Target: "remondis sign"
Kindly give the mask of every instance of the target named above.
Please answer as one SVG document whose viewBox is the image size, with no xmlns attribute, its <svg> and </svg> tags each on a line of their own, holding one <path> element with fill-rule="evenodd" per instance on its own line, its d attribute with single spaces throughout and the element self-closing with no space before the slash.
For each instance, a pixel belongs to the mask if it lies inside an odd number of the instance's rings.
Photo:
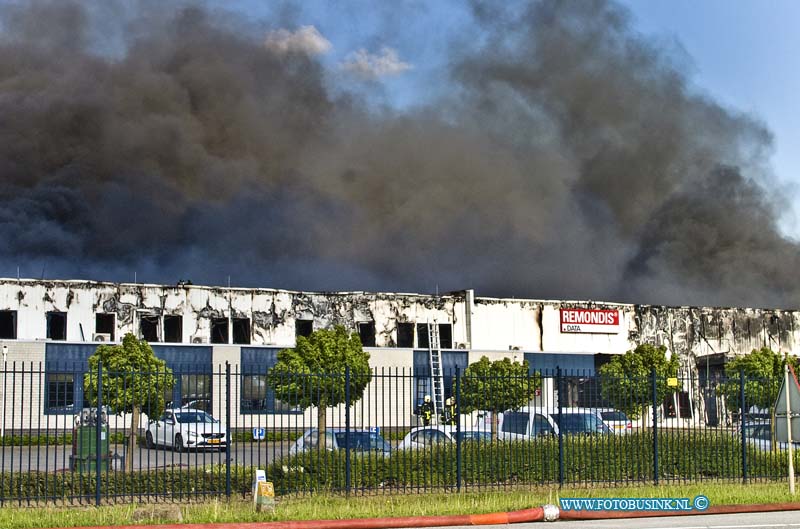
<svg viewBox="0 0 800 529">
<path fill-rule="evenodd" d="M 584 309 L 576 308 L 561 308 L 560 313 L 561 333 L 594 333 L 615 334 L 620 331 L 620 311 L 616 310 Z"/>
</svg>

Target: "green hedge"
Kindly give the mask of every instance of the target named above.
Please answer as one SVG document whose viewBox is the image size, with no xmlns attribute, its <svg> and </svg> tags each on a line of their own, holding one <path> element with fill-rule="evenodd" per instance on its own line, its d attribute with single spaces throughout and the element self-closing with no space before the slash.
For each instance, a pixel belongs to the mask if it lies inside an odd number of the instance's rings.
<svg viewBox="0 0 800 529">
<path fill-rule="evenodd" d="M 0 440 L 0 446 L 68 446 L 72 444 L 73 436 L 71 432 L 64 433 L 42 434 L 23 434 L 7 435 Z M 109 437 L 110 444 L 120 444 L 124 442 L 124 433 L 120 432 L 112 432 Z"/>
<path fill-rule="evenodd" d="M 564 441 L 564 479 L 566 483 L 616 482 L 653 482 L 653 435 L 648 432 L 621 436 L 565 436 Z M 559 481 L 558 438 L 542 438 L 534 441 L 479 443 L 465 443 L 462 447 L 462 484 L 466 486 L 555 483 Z M 741 440 L 737 436 L 722 432 L 685 432 L 673 430 L 659 434 L 658 477 L 660 481 L 692 481 L 706 479 L 737 480 L 742 479 Z M 390 457 L 351 455 L 351 486 L 355 488 L 383 488 L 450 487 L 456 484 L 456 449 L 454 445 L 441 445 L 427 450 L 394 451 Z M 300 491 L 339 490 L 345 488 L 345 454 L 339 451 L 303 453 L 272 465 L 268 468 L 268 476 L 280 494 Z M 769 453 L 747 446 L 748 477 L 753 478 L 781 478 L 787 475 L 786 453 Z M 795 453 L 796 468 L 800 468 L 800 454 Z"/>
<path fill-rule="evenodd" d="M 564 478 L 566 483 L 609 482 L 653 482 L 653 437 L 649 432 L 620 436 L 568 436 L 564 438 Z M 462 444 L 462 485 L 469 486 L 557 483 L 559 479 L 558 438 L 542 438 L 532 441 L 477 443 Z M 456 485 L 457 466 L 455 445 L 440 445 L 431 449 L 395 451 L 388 458 L 376 453 L 366 454 L 351 453 L 351 485 L 352 489 L 383 489 L 450 488 Z M 738 481 L 742 478 L 741 440 L 733 434 L 720 432 L 687 432 L 672 430 L 659 434 L 658 480 L 673 481 L 712 479 Z M 224 464 L 186 469 L 169 468 L 128 473 L 109 471 L 101 474 L 103 495 L 164 495 L 176 497 L 195 494 L 224 494 L 226 490 L 226 470 Z M 266 468 L 268 479 L 274 483 L 277 494 L 344 490 L 346 486 L 345 452 L 306 452 L 274 462 Z M 0 497 L 6 500 L 64 499 L 75 496 L 95 497 L 95 472 L 15 473 L 0 474 Z M 786 453 L 775 454 L 747 447 L 748 475 L 753 478 L 782 478 L 787 475 Z M 236 494 L 250 492 L 254 471 L 252 467 L 231 466 L 232 491 Z M 795 468 L 800 468 L 800 454 L 796 454 Z"/>
</svg>

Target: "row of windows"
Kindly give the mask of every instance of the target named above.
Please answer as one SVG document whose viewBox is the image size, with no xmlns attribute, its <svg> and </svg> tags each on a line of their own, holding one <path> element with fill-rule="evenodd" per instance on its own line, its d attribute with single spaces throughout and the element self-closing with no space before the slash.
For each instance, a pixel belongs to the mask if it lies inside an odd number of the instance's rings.
<svg viewBox="0 0 800 529">
<path fill-rule="evenodd" d="M 51 414 L 72 414 L 83 405 L 84 381 L 82 373 L 47 373 L 46 378 L 46 413 Z M 177 376 L 175 387 L 165 391 L 164 400 L 168 408 L 184 406 L 203 410 L 212 414 L 217 410 L 212 409 L 212 376 L 205 374 L 182 374 Z M 288 405 L 275 398 L 264 374 L 254 375 L 243 374 L 241 378 L 241 413 L 299 413 L 299 410 Z"/>
<path fill-rule="evenodd" d="M 183 323 L 181 315 L 166 315 L 140 314 L 139 319 L 139 337 L 151 343 L 183 343 Z M 251 344 L 251 324 L 249 318 L 211 318 L 210 344 Z M 417 323 L 402 322 L 397 324 L 396 346 L 404 348 L 429 348 L 431 330 L 428 323 Z M 67 312 L 46 312 L 46 338 L 58 341 L 67 341 Z M 115 314 L 105 313 L 96 313 L 95 318 L 95 329 L 91 340 L 116 341 L 116 327 Z M 17 312 L 9 310 L 0 311 L 0 339 L 17 339 Z M 366 347 L 376 347 L 375 321 L 356 323 L 362 344 Z M 438 331 L 441 349 L 449 349 L 453 348 L 452 335 L 452 324 L 438 324 Z M 295 323 L 295 336 L 309 336 L 314 330 L 313 320 L 297 319 Z M 82 337 L 86 340 L 90 337 Z"/>
</svg>

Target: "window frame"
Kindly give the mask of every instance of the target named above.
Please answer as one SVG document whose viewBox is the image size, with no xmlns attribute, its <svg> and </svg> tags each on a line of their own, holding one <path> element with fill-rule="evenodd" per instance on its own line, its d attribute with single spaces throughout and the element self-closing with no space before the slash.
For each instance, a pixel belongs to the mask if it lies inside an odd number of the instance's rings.
<svg viewBox="0 0 800 529">
<path fill-rule="evenodd" d="M 78 381 L 83 381 L 82 373 L 74 371 L 45 371 L 44 396 L 44 415 L 75 415 L 82 405 L 82 396 L 77 386 Z M 51 397 L 52 395 L 51 384 L 57 384 L 66 388 L 71 386 L 72 404 L 56 405 L 51 405 Z M 70 377 L 72 380 L 53 380 L 53 377 Z M 57 388 L 56 393 L 61 390 Z"/>
</svg>

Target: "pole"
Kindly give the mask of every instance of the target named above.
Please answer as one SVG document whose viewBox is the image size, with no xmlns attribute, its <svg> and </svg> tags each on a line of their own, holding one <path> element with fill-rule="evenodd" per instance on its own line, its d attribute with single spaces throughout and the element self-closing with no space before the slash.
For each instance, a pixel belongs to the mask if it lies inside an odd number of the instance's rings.
<svg viewBox="0 0 800 529">
<path fill-rule="evenodd" d="M 741 452 L 742 474 L 743 484 L 747 484 L 747 460 L 746 427 L 745 419 L 746 417 L 745 409 L 746 411 L 745 378 L 745 373 L 743 369 L 739 372 L 740 390 L 740 394 L 739 398 L 740 402 L 740 421 L 741 443 Z"/>
<path fill-rule="evenodd" d="M 793 455 L 791 419 L 791 405 L 789 393 L 789 384 L 790 378 L 789 374 L 788 353 L 785 353 L 785 363 L 784 386 L 786 413 L 786 419 L 788 454 L 789 461 L 788 462 L 789 486 L 790 494 L 795 496 L 795 480 L 793 460 Z"/>
<path fill-rule="evenodd" d="M 562 487 L 564 483 L 564 458 L 563 439 L 564 421 L 563 423 L 562 406 L 563 392 L 560 366 L 556 366 L 556 379 L 558 399 L 558 431 L 559 479 L 559 487 Z"/>
<path fill-rule="evenodd" d="M 2 419 L 0 422 L 0 439 L 4 439 L 4 434 L 6 418 L 5 410 L 6 390 L 7 362 L 8 345 L 3 345 L 2 351 L 3 361 L 2 404 L 0 404 L 0 410 L 2 413 Z"/>
<path fill-rule="evenodd" d="M 657 374 L 654 367 L 651 372 L 652 410 L 652 423 L 653 445 L 653 480 L 655 485 L 659 485 L 659 481 L 658 440 L 658 428 L 657 424 L 658 420 L 658 404 L 657 381 Z"/>
<path fill-rule="evenodd" d="M 102 482 L 101 477 L 103 456 L 108 457 L 107 453 L 102 455 L 101 450 L 103 438 L 102 409 L 103 403 L 102 394 L 103 390 L 102 383 L 102 362 L 99 361 L 97 375 L 97 405 L 95 423 L 96 421 L 95 440 L 96 445 L 95 456 L 95 471 L 96 475 L 95 492 L 95 503 L 98 508 L 101 503 L 101 490 Z M 87 456 L 86 463 L 87 468 L 89 468 L 89 462 Z"/>
<path fill-rule="evenodd" d="M 351 401 L 350 385 L 351 381 L 351 376 L 350 367 L 348 364 L 345 369 L 345 476 L 346 496 L 349 497 L 351 489 L 351 462 L 350 439 L 350 426 L 351 417 L 350 413 Z"/>
<path fill-rule="evenodd" d="M 226 408 L 225 412 L 226 416 L 225 438 L 226 440 L 225 466 L 226 476 L 226 497 L 230 498 L 232 494 L 231 471 L 231 446 L 232 442 L 231 429 L 231 367 L 230 363 L 226 361 L 226 367 L 225 372 L 226 382 L 225 386 Z"/>
<path fill-rule="evenodd" d="M 460 433 L 461 431 L 461 421 L 459 412 L 461 403 L 460 380 L 460 369 L 458 365 L 456 365 L 455 372 L 455 399 L 456 405 L 455 409 L 456 431 L 456 469 L 457 491 L 461 492 L 462 470 L 462 441 Z"/>
</svg>

